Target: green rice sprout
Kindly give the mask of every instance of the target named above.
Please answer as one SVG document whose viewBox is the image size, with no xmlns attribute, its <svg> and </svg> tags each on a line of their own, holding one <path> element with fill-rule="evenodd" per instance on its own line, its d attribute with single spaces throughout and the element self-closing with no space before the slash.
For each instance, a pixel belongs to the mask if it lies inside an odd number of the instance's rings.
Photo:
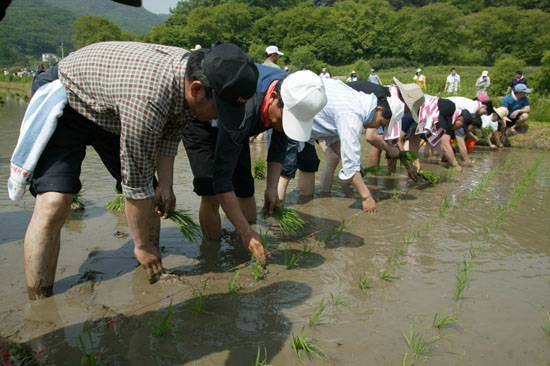
<svg viewBox="0 0 550 366">
<path fill-rule="evenodd" d="M 546 313 L 543 317 L 543 321 L 542 326 L 544 333 L 548 339 L 549 337 L 550 339 L 550 311 L 546 311 Z"/>
<path fill-rule="evenodd" d="M 262 232 L 260 229 L 259 233 L 260 237 L 260 241 L 263 247 L 265 253 L 269 253 L 270 251 L 270 245 L 268 235 L 268 231 Z"/>
<path fill-rule="evenodd" d="M 355 309 L 344 300 L 349 296 L 342 293 L 341 285 L 341 281 L 339 284 L 338 291 L 335 293 L 331 293 L 331 302 L 332 306 L 336 307 L 341 306 L 345 307 L 351 310 Z"/>
<path fill-rule="evenodd" d="M 412 322 L 410 325 L 408 335 L 405 331 L 401 330 L 402 336 L 409 349 L 405 354 L 403 359 L 402 364 L 407 365 L 424 365 L 432 354 L 433 348 L 436 343 L 444 338 L 438 335 L 436 336 L 428 337 L 427 332 L 427 327 L 421 327 L 420 330 L 416 330 Z M 407 358 L 410 354 L 410 363 L 407 362 Z"/>
<path fill-rule="evenodd" d="M 313 249 L 313 245 L 311 245 L 306 242 L 304 242 L 303 245 L 303 254 L 308 256 L 311 255 Z"/>
<path fill-rule="evenodd" d="M 284 236 L 292 236 L 298 234 L 303 228 L 305 223 L 303 219 L 300 217 L 296 211 L 282 207 L 276 207 L 274 209 L 272 217 L 278 222 L 279 227 Z"/>
<path fill-rule="evenodd" d="M 360 274 L 359 287 L 361 290 L 365 290 L 369 288 L 370 280 L 368 276 L 368 272 L 366 270 L 361 276 Z"/>
<path fill-rule="evenodd" d="M 264 348 L 264 359 L 261 361 L 260 362 L 261 350 L 260 345 L 258 345 L 258 349 L 257 356 L 255 363 L 255 366 L 269 366 L 269 364 L 267 362 L 267 351 L 265 345 Z"/>
<path fill-rule="evenodd" d="M 443 199 L 439 209 L 439 215 L 440 219 L 444 218 L 445 217 L 450 206 L 451 201 L 450 200 L 446 195 Z"/>
<path fill-rule="evenodd" d="M 329 304 L 324 302 L 323 298 L 320 303 L 316 306 L 309 318 L 309 326 L 312 327 L 316 325 L 319 321 L 323 319 L 325 315 L 324 313 L 328 305 Z"/>
<path fill-rule="evenodd" d="M 264 179 L 266 176 L 266 172 L 267 166 L 265 161 L 260 159 L 254 162 L 253 169 L 253 175 L 254 179 Z"/>
<path fill-rule="evenodd" d="M 302 256 L 302 252 L 299 252 L 295 254 L 291 254 L 289 249 L 284 250 L 284 264 L 286 265 L 287 269 L 291 269 L 297 267 Z"/>
<path fill-rule="evenodd" d="M 71 204 L 71 210 L 83 210 L 85 207 L 84 201 L 83 201 L 81 193 L 80 192 L 73 195 L 73 196 Z"/>
<path fill-rule="evenodd" d="M 336 234 L 338 239 L 340 238 L 342 234 L 345 227 L 345 218 L 342 217 L 339 225 L 337 229 L 336 230 Z"/>
<path fill-rule="evenodd" d="M 106 205 L 106 208 L 112 211 L 119 212 L 124 212 L 125 210 L 125 197 L 122 192 L 119 191 L 115 185 L 114 189 L 117 194 L 117 196 Z"/>
<path fill-rule="evenodd" d="M 439 313 L 435 313 L 433 321 L 433 327 L 438 328 L 438 329 L 448 324 L 458 322 L 459 320 L 456 314 L 452 313 L 444 317 L 439 317 Z"/>
<path fill-rule="evenodd" d="M 456 301 L 461 297 L 463 292 L 467 285 L 469 277 L 469 272 L 462 270 L 464 269 L 459 269 L 457 272 L 456 276 L 457 282 L 455 290 L 453 294 L 453 300 Z"/>
<path fill-rule="evenodd" d="M 427 181 L 432 185 L 435 185 L 442 182 L 444 178 L 439 175 L 429 171 L 424 170 L 420 170 L 419 175 Z"/>
<path fill-rule="evenodd" d="M 472 243 L 469 249 L 470 259 L 473 260 L 477 257 L 477 250 L 481 248 L 477 247 L 475 247 Z"/>
<path fill-rule="evenodd" d="M 239 290 L 239 286 L 237 282 L 238 278 L 239 277 L 241 268 L 238 268 L 234 275 L 234 276 L 231 282 L 228 282 L 228 289 L 230 294 L 234 294 Z"/>
<path fill-rule="evenodd" d="M 198 246 L 199 242 L 202 238 L 202 234 L 201 227 L 197 224 L 194 221 L 185 211 L 181 210 L 176 210 L 171 213 L 170 218 L 176 225 L 180 231 L 184 236 L 186 238 L 194 244 Z"/>
<path fill-rule="evenodd" d="M 392 255 L 388 256 L 386 268 L 381 272 L 379 274 L 380 279 L 387 281 L 390 281 L 395 278 L 392 276 L 392 272 L 398 267 L 399 263 L 399 258 L 394 254 L 390 254 Z"/>
<path fill-rule="evenodd" d="M 371 173 L 369 174 L 376 175 L 380 175 L 383 169 L 381 166 L 377 165 L 373 165 L 363 169 L 363 172 L 366 174 Z"/>
<path fill-rule="evenodd" d="M 96 364 L 96 352 L 91 353 L 87 353 L 92 351 L 93 347 L 93 341 L 90 333 L 89 331 L 87 332 L 90 343 L 90 350 L 88 351 L 83 341 L 81 334 L 77 336 L 81 347 L 84 353 L 81 359 L 81 366 L 95 366 Z"/>
<path fill-rule="evenodd" d="M 168 308 L 164 316 L 158 318 L 152 326 L 152 335 L 155 337 L 161 337 L 165 334 L 167 330 L 176 330 L 170 322 L 173 310 L 172 303 L 173 299 L 170 297 L 170 303 Z"/>
<path fill-rule="evenodd" d="M 392 193 L 392 195 L 391 199 L 392 203 L 397 203 L 400 197 L 400 191 L 396 188 L 395 188 Z"/>
<path fill-rule="evenodd" d="M 197 317 L 202 313 L 207 313 L 204 307 L 206 303 L 211 297 L 204 295 L 208 281 L 213 277 L 208 276 L 204 282 L 202 289 L 198 288 L 193 288 L 193 293 L 194 298 L 191 304 L 193 314 Z"/>
<path fill-rule="evenodd" d="M 307 339 L 308 336 L 305 332 L 305 327 L 303 327 L 299 336 L 292 336 L 292 340 L 291 344 L 292 348 L 298 356 L 301 361 L 305 363 L 303 359 L 300 351 L 304 351 L 308 358 L 314 357 L 320 360 L 327 360 L 327 357 L 319 346 L 311 340 Z"/>
<path fill-rule="evenodd" d="M 251 273 L 254 279 L 254 280 L 258 282 L 262 280 L 262 273 L 261 268 L 262 266 L 260 262 L 260 258 L 253 258 L 252 264 L 250 266 Z"/>
<path fill-rule="evenodd" d="M 410 169 L 411 164 L 418 159 L 418 155 L 415 153 L 411 151 L 400 151 L 398 157 L 401 163 L 407 170 Z"/>
</svg>

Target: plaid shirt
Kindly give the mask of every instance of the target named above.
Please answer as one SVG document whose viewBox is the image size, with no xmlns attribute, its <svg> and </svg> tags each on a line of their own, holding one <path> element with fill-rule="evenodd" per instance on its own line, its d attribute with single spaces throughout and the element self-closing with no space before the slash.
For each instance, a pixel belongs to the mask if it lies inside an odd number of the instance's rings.
<svg viewBox="0 0 550 366">
<path fill-rule="evenodd" d="M 156 169 L 157 153 L 175 157 L 184 126 L 193 116 L 184 103 L 184 76 L 189 52 L 180 48 L 141 43 L 125 42 L 105 42 L 93 44 L 72 53 L 59 63 L 59 78 L 66 87 L 70 106 L 79 113 L 106 130 L 120 136 L 120 152 L 122 185 L 125 196 L 132 199 L 142 199 L 152 197 L 154 193 L 152 182 Z"/>
</svg>

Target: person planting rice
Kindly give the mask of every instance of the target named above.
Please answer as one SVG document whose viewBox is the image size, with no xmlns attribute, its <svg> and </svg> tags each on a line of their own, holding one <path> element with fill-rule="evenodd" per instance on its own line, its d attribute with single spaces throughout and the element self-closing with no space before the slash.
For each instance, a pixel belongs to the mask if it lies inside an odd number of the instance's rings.
<svg viewBox="0 0 550 366">
<path fill-rule="evenodd" d="M 508 118 L 508 109 L 505 107 L 499 107 L 494 109 L 494 112 L 490 115 L 482 115 L 482 129 L 490 128 L 492 132 L 488 137 L 488 141 L 489 145 L 492 149 L 503 148 L 504 146 L 501 141 L 499 133 L 499 130 L 502 131 L 503 139 L 505 136 L 505 131 L 506 123 L 509 119 Z M 492 139 L 496 140 L 495 141 L 496 145 L 492 143 Z"/>
<path fill-rule="evenodd" d="M 194 177 L 194 192 L 201 197 L 199 217 L 204 236 L 208 239 L 218 240 L 221 236 L 221 218 L 219 212 L 220 205 L 241 236 L 245 243 L 254 241 L 260 243 L 260 235 L 250 227 L 249 222 L 256 222 L 256 204 L 254 196 L 254 179 L 251 172 L 251 161 L 248 141 L 250 137 L 267 130 L 273 129 L 267 157 L 266 190 L 264 196 L 264 215 L 271 215 L 275 207 L 281 205 L 277 193 L 277 184 L 286 152 L 286 136 L 298 141 L 306 141 L 310 137 L 313 116 L 325 106 L 327 99 L 324 86 L 320 77 L 310 71 L 299 71 L 291 75 L 281 70 L 257 64 L 259 72 L 257 92 L 246 104 L 246 112 L 238 131 L 232 131 L 199 122 L 189 124 L 184 131 L 183 142 L 188 154 Z"/>
<path fill-rule="evenodd" d="M 312 145 L 314 141 L 323 139 L 330 150 L 342 158 L 342 168 L 339 173 L 340 179 L 351 183 L 361 197 L 363 210 L 371 212 L 376 211 L 376 204 L 362 178 L 362 172 L 360 159 L 361 149 L 360 138 L 363 128 L 373 128 L 377 129 L 382 125 L 386 131 L 390 131 L 402 117 L 404 109 L 403 103 L 395 96 L 378 98 L 373 94 L 367 94 L 355 90 L 342 82 L 337 80 L 328 79 L 323 81 L 328 99 L 327 105 L 314 117 L 310 144 Z M 284 200 L 290 179 L 282 174 L 279 183 L 279 199 Z M 287 155 L 282 171 L 295 169 L 297 159 L 289 160 Z"/>
<path fill-rule="evenodd" d="M 24 243 L 25 270 L 29 299 L 37 299 L 51 296 L 60 246 L 61 229 L 69 213 L 72 197 L 81 190 L 79 176 L 87 145 L 92 145 L 113 177 L 120 182 L 126 199 L 126 217 L 134 242 L 134 254 L 153 280 L 163 271 L 159 245 L 160 217 L 168 218 L 176 205 L 173 189 L 173 165 L 183 128 L 191 119 L 208 120 L 218 118 L 221 124 L 230 131 L 237 128 L 244 114 L 245 102 L 255 94 L 258 72 L 250 57 L 233 44 L 224 44 L 191 53 L 180 48 L 134 42 L 107 42 L 90 45 L 74 52 L 61 61 L 59 65 L 39 75 L 33 84 L 33 90 L 44 85 L 32 98 L 27 113 L 39 117 L 23 122 L 28 133 L 22 133 L 12 159 L 12 172 L 9 183 L 10 199 L 20 199 L 28 182 L 36 201 L 32 218 L 28 226 Z M 43 151 L 36 155 L 24 156 L 19 149 L 22 145 L 41 143 Z M 247 243 L 249 251 L 258 256 L 263 256 L 263 249 L 258 240 Z M 156 171 L 159 184 L 154 188 L 153 181 Z M 39 138 L 31 141 L 35 132 L 39 132 Z M 37 103 L 41 109 L 35 114 Z"/>
</svg>

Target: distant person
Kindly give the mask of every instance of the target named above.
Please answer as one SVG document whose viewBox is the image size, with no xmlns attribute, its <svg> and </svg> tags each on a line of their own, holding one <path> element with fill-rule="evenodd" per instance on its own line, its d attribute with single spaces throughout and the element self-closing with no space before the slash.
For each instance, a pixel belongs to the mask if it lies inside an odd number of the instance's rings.
<svg viewBox="0 0 550 366">
<path fill-rule="evenodd" d="M 202 49 L 202 46 L 200 44 L 196 44 L 194 48 L 191 49 L 191 51 L 196 51 Z"/>
<path fill-rule="evenodd" d="M 425 91 L 426 87 L 426 78 L 424 74 L 422 73 L 422 69 L 420 68 L 418 68 L 414 77 L 413 78 L 414 82 L 417 84 Z"/>
<path fill-rule="evenodd" d="M 328 72 L 326 67 L 324 67 L 323 66 L 322 71 L 319 75 L 322 79 L 330 79 L 331 77 L 329 73 Z"/>
<path fill-rule="evenodd" d="M 4 69 L 4 76 L 8 76 L 10 72 L 6 69 Z"/>
<path fill-rule="evenodd" d="M 515 91 L 514 87 L 518 84 L 524 84 L 527 88 L 527 82 L 523 75 L 522 71 L 516 71 L 515 76 L 510 83 L 508 88 L 506 94 L 510 94 L 514 89 Z"/>
<path fill-rule="evenodd" d="M 381 81 L 379 77 L 376 73 L 375 69 L 371 69 L 370 72 L 368 79 L 368 81 L 375 84 L 382 85 Z"/>
<path fill-rule="evenodd" d="M 285 72 L 289 72 L 289 67 L 287 66 L 285 66 L 284 69 Z"/>
<path fill-rule="evenodd" d="M 508 94 L 502 99 L 501 106 L 508 108 L 509 113 L 508 115 L 509 121 L 507 121 L 507 127 L 510 127 L 510 131 L 512 135 L 517 135 L 517 127 L 518 127 L 526 122 L 529 116 L 530 108 L 529 100 L 527 94 L 532 91 L 523 83 L 516 84 L 512 93 Z"/>
<path fill-rule="evenodd" d="M 478 96 L 483 95 L 488 95 L 488 89 L 490 85 L 490 79 L 488 75 L 488 70 L 483 70 L 481 76 L 477 79 L 476 84 L 476 93 Z"/>
<path fill-rule="evenodd" d="M 346 82 L 353 82 L 358 80 L 357 75 L 355 71 L 353 71 L 349 74 L 351 75 L 347 78 Z"/>
<path fill-rule="evenodd" d="M 482 123 L 482 130 L 486 130 L 489 127 L 492 131 L 487 138 L 490 148 L 495 149 L 499 149 L 504 147 L 504 146 L 500 139 L 499 133 L 498 131 L 505 131 L 506 121 L 510 119 L 508 119 L 508 109 L 504 107 L 495 108 L 493 113 L 489 115 L 481 115 Z M 491 143 L 493 138 L 495 140 L 496 144 Z"/>
<path fill-rule="evenodd" d="M 273 45 L 267 47 L 265 52 L 266 58 L 264 62 L 263 61 L 263 65 L 280 69 L 282 68 L 278 65 L 279 56 L 285 55 L 284 54 L 284 53 L 279 51 L 278 47 Z"/>
<path fill-rule="evenodd" d="M 445 89 L 448 94 L 452 94 L 457 95 L 460 88 L 460 82 L 461 80 L 459 75 L 457 72 L 456 68 L 452 68 L 450 73 L 447 77 L 445 87 Z"/>
</svg>

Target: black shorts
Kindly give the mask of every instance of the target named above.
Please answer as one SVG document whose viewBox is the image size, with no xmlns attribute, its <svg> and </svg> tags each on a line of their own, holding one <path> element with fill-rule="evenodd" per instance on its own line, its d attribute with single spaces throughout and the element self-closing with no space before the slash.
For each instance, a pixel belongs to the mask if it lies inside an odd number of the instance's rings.
<svg viewBox="0 0 550 366">
<path fill-rule="evenodd" d="M 515 118 L 510 118 L 510 121 L 506 121 L 506 127 L 510 127 L 514 126 L 517 122 L 517 120 L 521 117 L 523 113 L 519 113 Z"/>
<path fill-rule="evenodd" d="M 81 189 L 80 175 L 82 162 L 86 154 L 86 146 L 91 145 L 96 151 L 112 176 L 116 179 L 118 188 L 120 189 L 121 174 L 120 163 L 120 136 L 114 134 L 104 130 L 94 123 L 78 113 L 67 104 L 62 115 L 58 120 L 56 129 L 50 139 L 36 165 L 30 185 L 29 191 L 35 196 L 40 193 L 51 192 L 71 193 L 76 195 Z"/>
<path fill-rule="evenodd" d="M 302 151 L 298 152 L 298 142 L 290 139 L 287 139 L 287 149 L 284 163 L 281 172 L 282 177 L 295 178 L 296 171 L 298 169 L 304 172 L 317 172 L 320 162 L 315 149 L 314 145 L 307 143 Z"/>
<path fill-rule="evenodd" d="M 208 122 L 194 120 L 186 125 L 183 136 L 183 141 L 194 177 L 193 181 L 194 191 L 198 196 L 211 196 L 215 195 L 213 184 L 215 147 L 218 133 L 218 128 L 214 127 Z M 254 180 L 251 171 L 251 166 L 250 149 L 248 143 L 242 145 L 242 147 L 232 179 L 235 195 L 241 198 L 247 198 L 254 196 Z"/>
</svg>

